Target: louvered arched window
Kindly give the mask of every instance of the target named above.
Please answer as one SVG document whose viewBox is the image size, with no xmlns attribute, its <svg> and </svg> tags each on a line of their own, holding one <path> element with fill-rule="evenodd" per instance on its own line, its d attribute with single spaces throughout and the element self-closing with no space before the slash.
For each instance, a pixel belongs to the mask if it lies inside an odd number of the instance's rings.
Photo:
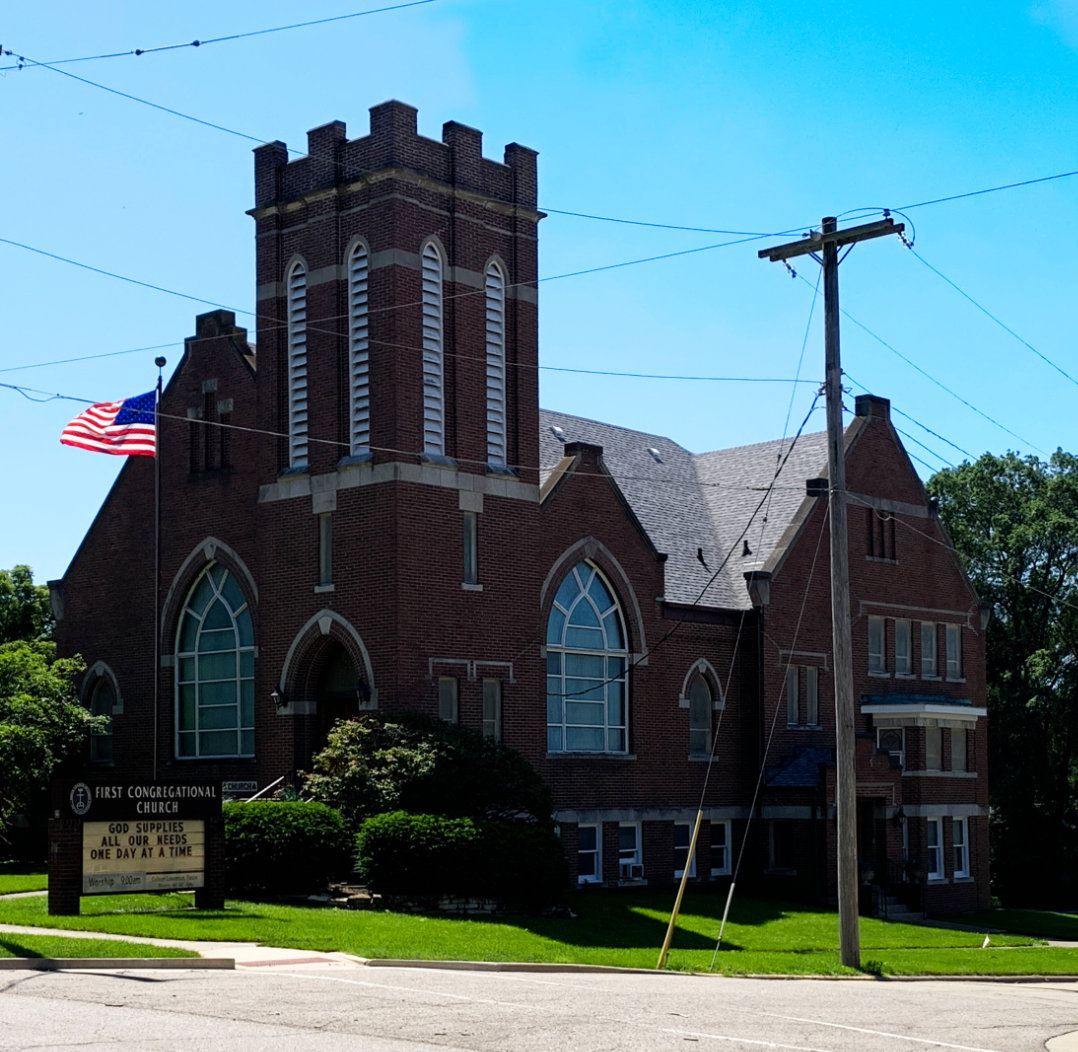
<svg viewBox="0 0 1078 1052">
<path fill-rule="evenodd" d="M 422 272 L 422 380 L 423 402 L 423 452 L 442 456 L 445 452 L 443 364 L 444 360 L 443 282 L 443 263 L 441 254 L 434 242 L 427 242 L 423 249 L 421 258 Z"/>
<path fill-rule="evenodd" d="M 500 265 L 493 263 L 487 268 L 485 284 L 486 310 L 486 392 L 487 414 L 487 457 L 489 462 L 496 465 L 504 465 L 507 461 L 507 437 L 505 327 L 505 277 Z"/>
<path fill-rule="evenodd" d="M 628 652 L 625 629 L 619 604 L 597 567 L 582 561 L 571 570 L 556 594 L 547 624 L 547 698 L 548 752 L 588 751 L 622 753 L 627 751 Z"/>
<path fill-rule="evenodd" d="M 350 428 L 350 452 L 353 456 L 368 452 L 370 445 L 370 391 L 368 325 L 368 297 L 369 253 L 365 244 L 357 243 L 349 255 L 347 266 L 348 276 Z"/>
<path fill-rule="evenodd" d="M 307 275 L 304 265 L 298 262 L 289 269 L 287 279 L 288 407 L 289 466 L 293 468 L 304 467 L 308 464 L 308 372 L 307 349 Z"/>
<path fill-rule="evenodd" d="M 252 619 L 243 591 L 225 567 L 214 563 L 195 582 L 182 615 L 176 644 L 177 692 L 177 754 L 180 758 L 218 756 L 252 756 L 254 752 L 254 652 Z"/>
</svg>

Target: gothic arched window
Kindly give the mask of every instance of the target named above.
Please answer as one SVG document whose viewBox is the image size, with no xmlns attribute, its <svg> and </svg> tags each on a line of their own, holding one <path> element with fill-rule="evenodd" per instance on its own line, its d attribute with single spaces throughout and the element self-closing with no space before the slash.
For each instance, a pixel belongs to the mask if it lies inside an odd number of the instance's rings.
<svg viewBox="0 0 1078 1052">
<path fill-rule="evenodd" d="M 180 621 L 176 645 L 177 719 L 176 753 L 179 758 L 254 756 L 254 646 L 251 614 L 240 586 L 224 566 L 214 563 L 199 577 L 192 589 Z"/>
<path fill-rule="evenodd" d="M 597 568 L 588 562 L 580 562 L 569 572 L 556 594 L 547 623 L 547 703 L 548 751 L 553 752 L 589 751 L 623 753 L 628 750 L 627 723 L 628 701 L 628 651 L 625 628 L 618 601 Z"/>
</svg>

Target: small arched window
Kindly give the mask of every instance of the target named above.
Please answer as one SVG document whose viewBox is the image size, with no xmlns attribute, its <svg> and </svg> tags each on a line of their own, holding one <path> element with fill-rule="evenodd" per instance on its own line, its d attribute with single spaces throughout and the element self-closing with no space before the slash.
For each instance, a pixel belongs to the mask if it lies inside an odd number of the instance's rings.
<svg viewBox="0 0 1078 1052">
<path fill-rule="evenodd" d="M 687 693 L 689 714 L 689 753 L 694 756 L 710 756 L 712 745 L 712 713 L 714 706 L 712 687 L 707 678 L 702 672 L 698 671 L 692 677 Z"/>
<path fill-rule="evenodd" d="M 308 459 L 308 372 L 307 349 L 307 273 L 302 263 L 296 261 L 287 273 L 287 362 L 289 466 L 293 468 L 307 467 Z"/>
<path fill-rule="evenodd" d="M 221 564 L 212 564 L 199 578 L 192 589 L 180 621 L 176 647 L 177 689 L 177 756 L 182 758 L 254 755 L 254 650 L 252 620 L 245 596 L 234 577 Z"/>
<path fill-rule="evenodd" d="M 113 762 L 113 736 L 112 715 L 116 709 L 117 697 L 115 686 L 107 675 L 99 675 L 94 681 L 87 698 L 87 706 L 91 715 L 107 717 L 109 721 L 106 729 L 93 733 L 89 741 L 90 757 L 91 763 L 108 764 Z"/>
<path fill-rule="evenodd" d="M 434 242 L 427 242 L 423 247 L 421 259 L 422 275 L 422 381 L 423 403 L 423 449 L 425 453 L 440 455 L 445 454 L 444 371 L 443 272 L 443 263 L 441 254 Z"/>
<path fill-rule="evenodd" d="M 547 624 L 547 701 L 548 751 L 553 752 L 589 751 L 623 753 L 627 751 L 628 653 L 625 628 L 619 604 L 596 566 L 583 561 L 572 568 L 556 594 Z"/>
<path fill-rule="evenodd" d="M 369 252 L 365 244 L 357 243 L 349 255 L 347 266 L 349 325 L 350 452 L 353 456 L 368 452 L 370 444 L 370 389 L 369 366 L 368 309 Z"/>
<path fill-rule="evenodd" d="M 507 459 L 506 363 L 505 356 L 505 278 L 501 267 L 493 262 L 487 269 L 485 285 L 486 303 L 486 390 L 487 412 L 487 456 L 490 463 L 503 466 Z"/>
</svg>

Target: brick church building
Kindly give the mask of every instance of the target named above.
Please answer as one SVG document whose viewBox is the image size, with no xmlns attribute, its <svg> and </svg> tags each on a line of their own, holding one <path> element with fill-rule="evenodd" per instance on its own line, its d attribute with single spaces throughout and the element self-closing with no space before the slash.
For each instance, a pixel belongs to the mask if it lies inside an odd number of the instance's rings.
<svg viewBox="0 0 1078 1052">
<path fill-rule="evenodd" d="M 826 452 L 822 434 L 694 455 L 667 438 L 538 409 L 536 153 L 512 143 L 500 163 L 483 157 L 480 132 L 450 121 L 440 142 L 418 136 L 414 108 L 392 101 L 372 108 L 369 134 L 351 141 L 338 121 L 310 131 L 307 156 L 293 161 L 280 141 L 255 150 L 258 351 L 227 310 L 202 315 L 161 401 L 159 424 L 160 522 L 156 588 L 138 586 L 154 579 L 154 461 L 129 457 L 63 579 L 50 583 L 61 651 L 85 656 L 84 703 L 111 716 L 111 733 L 94 739 L 92 760 L 123 774 L 267 785 L 307 768 L 334 721 L 363 712 L 417 710 L 480 729 L 525 754 L 551 787 L 567 856 L 580 884 L 661 884 L 681 875 L 698 807 L 706 818 L 690 873 L 698 882 L 738 880 L 822 900 L 835 893 L 834 730 L 826 496 Z M 983 611 L 890 421 L 887 400 L 863 396 L 846 436 L 856 713 L 859 861 L 865 880 L 931 909 L 971 909 L 989 904 Z"/>
</svg>

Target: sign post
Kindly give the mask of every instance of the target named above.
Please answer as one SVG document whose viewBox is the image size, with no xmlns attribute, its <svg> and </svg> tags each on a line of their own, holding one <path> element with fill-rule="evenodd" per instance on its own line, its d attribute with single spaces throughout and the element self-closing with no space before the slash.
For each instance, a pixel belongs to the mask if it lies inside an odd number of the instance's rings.
<svg viewBox="0 0 1078 1052">
<path fill-rule="evenodd" d="M 50 846 L 48 908 L 53 915 L 78 915 L 81 895 L 194 890 L 196 907 L 206 909 L 224 908 L 224 853 L 220 787 L 217 783 L 82 782 L 54 783 L 52 816 L 49 825 Z"/>
</svg>

